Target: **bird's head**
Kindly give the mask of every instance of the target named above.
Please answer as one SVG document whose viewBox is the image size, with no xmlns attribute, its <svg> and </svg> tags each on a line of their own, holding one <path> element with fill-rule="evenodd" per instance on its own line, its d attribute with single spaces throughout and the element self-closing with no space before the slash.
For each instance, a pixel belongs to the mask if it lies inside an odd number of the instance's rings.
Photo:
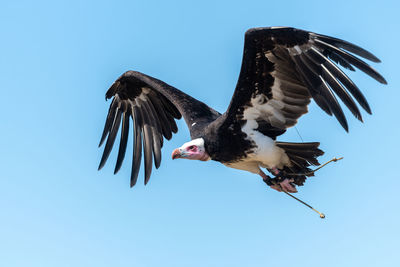
<svg viewBox="0 0 400 267">
<path fill-rule="evenodd" d="M 204 139 L 202 138 L 198 138 L 184 144 L 180 147 L 176 149 L 172 152 L 172 159 L 182 158 L 186 159 L 197 160 L 206 161 L 210 160 L 210 156 L 208 154 L 205 150 L 204 143 Z"/>
</svg>

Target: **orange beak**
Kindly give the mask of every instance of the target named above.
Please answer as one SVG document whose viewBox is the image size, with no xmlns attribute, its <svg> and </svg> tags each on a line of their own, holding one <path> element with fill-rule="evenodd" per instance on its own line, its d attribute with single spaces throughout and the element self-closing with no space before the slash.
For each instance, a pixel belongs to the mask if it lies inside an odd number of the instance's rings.
<svg viewBox="0 0 400 267">
<path fill-rule="evenodd" d="M 181 152 L 178 148 L 176 149 L 172 152 L 172 158 L 173 160 L 181 157 Z"/>
</svg>

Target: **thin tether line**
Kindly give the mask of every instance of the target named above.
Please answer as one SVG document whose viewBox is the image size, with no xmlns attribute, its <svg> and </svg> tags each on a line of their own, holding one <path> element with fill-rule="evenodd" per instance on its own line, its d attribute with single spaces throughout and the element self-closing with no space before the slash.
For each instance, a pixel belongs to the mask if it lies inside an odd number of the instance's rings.
<svg viewBox="0 0 400 267">
<path fill-rule="evenodd" d="M 304 143 L 304 141 L 297 128 L 297 126 L 295 126 L 296 131 L 302 142 Z"/>
</svg>

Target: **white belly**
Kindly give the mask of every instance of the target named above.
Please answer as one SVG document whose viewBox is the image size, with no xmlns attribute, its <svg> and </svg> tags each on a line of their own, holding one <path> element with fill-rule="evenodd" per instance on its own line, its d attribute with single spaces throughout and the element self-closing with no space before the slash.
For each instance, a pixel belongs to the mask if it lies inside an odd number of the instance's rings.
<svg viewBox="0 0 400 267">
<path fill-rule="evenodd" d="M 274 168 L 282 169 L 285 166 L 290 166 L 290 161 L 288 157 L 283 149 L 276 146 L 275 142 L 272 138 L 268 137 L 257 131 L 258 125 L 255 120 L 247 120 L 246 124 L 244 124 L 242 128 L 242 132 L 246 133 L 247 137 L 246 138 L 255 144 L 255 148 L 252 149 L 252 153 L 248 154 L 248 156 L 236 162 L 230 163 L 225 165 L 232 168 L 244 170 L 254 173 L 259 173 L 259 167 L 271 169 Z"/>
<path fill-rule="evenodd" d="M 235 162 L 228 163 L 224 163 L 225 166 L 237 169 L 248 171 L 254 173 L 259 173 L 260 168 L 266 168 L 270 169 L 275 168 L 282 169 L 285 165 L 290 165 L 290 161 L 284 150 L 276 146 L 274 140 L 258 132 L 249 136 L 249 140 L 253 141 L 256 145 L 256 148 L 253 149 L 253 153 L 248 154 L 248 156 Z"/>
<path fill-rule="evenodd" d="M 248 137 L 246 137 L 257 145 L 253 150 L 253 154 L 249 154 L 249 158 L 260 163 L 261 167 L 268 168 L 282 168 L 286 165 L 290 164 L 290 160 L 283 149 L 276 146 L 275 141 L 271 138 L 255 130 L 251 130 L 253 131 L 248 132 Z"/>
<path fill-rule="evenodd" d="M 254 173 L 259 173 L 259 162 L 250 160 L 248 158 L 244 158 L 244 159 L 234 162 L 228 163 L 223 163 L 225 166 L 236 169 L 248 171 Z"/>
</svg>

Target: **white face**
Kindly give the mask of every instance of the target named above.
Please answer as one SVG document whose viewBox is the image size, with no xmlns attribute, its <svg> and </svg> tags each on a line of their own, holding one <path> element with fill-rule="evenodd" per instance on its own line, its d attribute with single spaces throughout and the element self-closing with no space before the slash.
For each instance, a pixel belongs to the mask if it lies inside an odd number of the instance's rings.
<svg viewBox="0 0 400 267">
<path fill-rule="evenodd" d="M 180 147 L 174 150 L 172 154 L 172 158 L 174 159 L 179 158 L 183 158 L 188 159 L 205 161 L 210 160 L 210 156 L 206 153 L 204 146 L 204 139 L 202 138 L 198 138 L 184 144 Z"/>
</svg>

